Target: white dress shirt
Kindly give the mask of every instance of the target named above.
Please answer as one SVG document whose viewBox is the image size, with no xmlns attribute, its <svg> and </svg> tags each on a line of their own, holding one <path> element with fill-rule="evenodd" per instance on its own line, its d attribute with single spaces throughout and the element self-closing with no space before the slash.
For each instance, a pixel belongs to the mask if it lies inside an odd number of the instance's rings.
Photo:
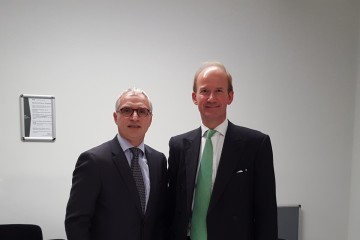
<svg viewBox="0 0 360 240">
<path fill-rule="evenodd" d="M 213 147 L 213 162 L 212 181 L 212 185 L 213 187 L 216 177 L 216 175 L 219 164 L 222 151 L 224 142 L 224 140 L 228 125 L 228 121 L 226 118 L 226 120 L 215 128 L 216 132 L 212 137 L 211 139 Z M 199 159 L 201 159 L 206 140 L 206 131 L 210 128 L 208 128 L 202 124 L 201 127 L 202 132 L 201 149 Z M 200 163 L 198 165 L 198 170 L 196 171 L 199 171 Z"/>
</svg>

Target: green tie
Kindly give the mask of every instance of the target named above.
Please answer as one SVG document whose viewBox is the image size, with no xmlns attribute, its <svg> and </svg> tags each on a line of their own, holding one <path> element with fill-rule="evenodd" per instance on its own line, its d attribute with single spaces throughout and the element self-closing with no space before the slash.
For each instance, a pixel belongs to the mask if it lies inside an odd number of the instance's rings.
<svg viewBox="0 0 360 240">
<path fill-rule="evenodd" d="M 213 148 L 211 138 L 216 131 L 210 129 L 207 131 L 207 135 L 205 145 L 201 159 L 199 171 L 197 179 L 197 183 L 195 193 L 194 205 L 193 210 L 190 235 L 192 240 L 207 240 L 207 234 L 206 219 L 212 188 L 212 176 Z"/>
</svg>

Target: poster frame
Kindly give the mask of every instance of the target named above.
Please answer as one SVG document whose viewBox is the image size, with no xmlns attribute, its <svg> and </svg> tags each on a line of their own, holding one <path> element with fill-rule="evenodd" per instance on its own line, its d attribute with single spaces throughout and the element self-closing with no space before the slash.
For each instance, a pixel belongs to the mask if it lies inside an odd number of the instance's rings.
<svg viewBox="0 0 360 240">
<path fill-rule="evenodd" d="M 56 128 L 55 105 L 55 97 L 52 95 L 50 95 L 20 94 L 20 111 L 21 133 L 21 141 L 37 141 L 54 142 L 56 138 Z M 37 129 L 34 126 L 36 123 L 41 124 L 42 127 Z M 40 103 L 38 104 L 29 104 L 30 99 L 32 103 Z M 36 117 L 36 118 L 31 115 L 36 112 L 37 113 L 32 115 Z"/>
</svg>

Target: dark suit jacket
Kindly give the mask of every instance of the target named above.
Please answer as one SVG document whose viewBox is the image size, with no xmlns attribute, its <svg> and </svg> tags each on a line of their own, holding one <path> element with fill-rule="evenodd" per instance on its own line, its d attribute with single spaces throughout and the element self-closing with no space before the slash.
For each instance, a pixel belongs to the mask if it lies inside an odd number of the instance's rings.
<svg viewBox="0 0 360 240">
<path fill-rule="evenodd" d="M 68 240 L 157 240 L 162 239 L 164 214 L 163 207 L 165 199 L 166 183 L 166 159 L 165 155 L 145 145 L 145 152 L 149 167 L 150 183 L 150 193 L 145 216 L 141 210 L 141 206 L 136 187 L 130 168 L 124 153 L 118 141 L 117 136 L 114 139 L 81 154 L 78 159 L 73 175 L 72 186 L 66 212 L 65 227 Z"/>
<path fill-rule="evenodd" d="M 271 143 L 269 136 L 257 131 L 234 125 L 230 121 L 226 134 L 208 211 L 207 220 L 208 240 L 277 240 L 277 210 L 275 181 Z M 172 137 L 169 142 L 170 149 L 169 160 L 169 208 L 171 225 L 169 239 L 176 240 L 186 240 L 188 225 L 191 217 L 194 188 L 199 158 L 201 139 L 201 129 L 199 128 L 178 136 Z"/>
</svg>

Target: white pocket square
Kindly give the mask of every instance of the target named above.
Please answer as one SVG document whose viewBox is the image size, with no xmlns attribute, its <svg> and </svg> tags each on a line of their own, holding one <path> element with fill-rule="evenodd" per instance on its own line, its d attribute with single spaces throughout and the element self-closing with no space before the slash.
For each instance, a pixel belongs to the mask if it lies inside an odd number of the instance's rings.
<svg viewBox="0 0 360 240">
<path fill-rule="evenodd" d="M 240 173 L 247 172 L 247 169 L 241 169 L 236 172 L 236 173 Z"/>
</svg>

